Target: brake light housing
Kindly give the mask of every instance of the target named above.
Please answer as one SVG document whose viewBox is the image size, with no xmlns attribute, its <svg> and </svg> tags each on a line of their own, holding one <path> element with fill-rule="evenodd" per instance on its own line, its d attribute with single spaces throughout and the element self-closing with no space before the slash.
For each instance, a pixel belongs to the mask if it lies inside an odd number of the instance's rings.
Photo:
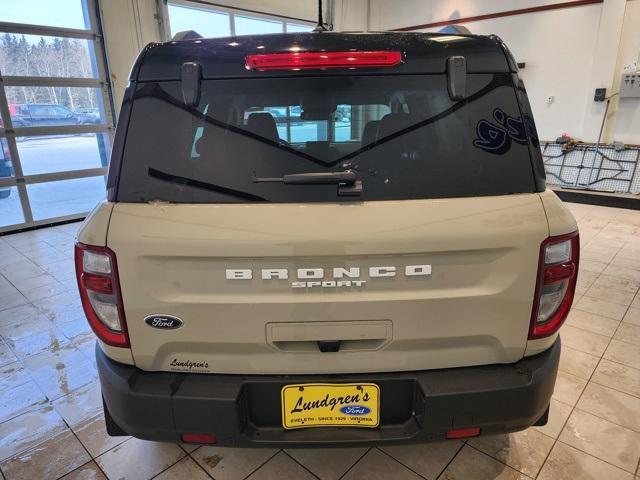
<svg viewBox="0 0 640 480">
<path fill-rule="evenodd" d="M 566 319 L 572 304 L 575 293 L 579 263 L 579 239 L 578 230 L 569 234 L 550 237 L 543 241 L 540 248 L 538 271 L 528 340 L 544 338 L 556 333 Z"/>
<path fill-rule="evenodd" d="M 81 243 L 75 243 L 75 265 L 79 292 L 84 312 L 90 326 L 99 339 L 107 345 L 124 348 L 129 348 L 130 346 L 118 275 L 116 255 L 113 251 L 106 247 L 88 245 Z"/>
<path fill-rule="evenodd" d="M 292 52 L 261 54 L 251 54 L 246 57 L 246 69 L 251 70 L 296 70 L 319 69 L 333 69 L 346 68 L 350 69 L 361 68 L 383 68 L 395 66 L 403 62 L 402 52 L 398 51 L 335 51 L 331 52 Z"/>
</svg>

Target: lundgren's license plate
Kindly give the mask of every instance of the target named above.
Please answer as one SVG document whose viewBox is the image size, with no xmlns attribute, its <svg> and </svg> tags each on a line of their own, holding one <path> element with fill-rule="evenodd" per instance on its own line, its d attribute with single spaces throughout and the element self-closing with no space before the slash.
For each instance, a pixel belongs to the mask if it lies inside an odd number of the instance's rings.
<svg viewBox="0 0 640 480">
<path fill-rule="evenodd" d="M 282 417 L 282 424 L 285 429 L 292 429 L 306 427 L 339 426 L 362 427 L 377 427 L 379 423 L 379 410 L 380 394 L 379 387 L 374 384 L 321 384 L 300 384 L 284 386 L 281 391 Z"/>
</svg>

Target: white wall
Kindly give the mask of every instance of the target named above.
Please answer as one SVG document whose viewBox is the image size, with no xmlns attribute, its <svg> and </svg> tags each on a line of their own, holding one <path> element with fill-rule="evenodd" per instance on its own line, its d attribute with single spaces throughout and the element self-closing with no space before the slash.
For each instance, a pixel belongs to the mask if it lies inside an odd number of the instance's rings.
<svg viewBox="0 0 640 480">
<path fill-rule="evenodd" d="M 604 112 L 605 102 L 593 102 L 594 88 L 606 86 L 608 95 L 617 92 L 622 65 L 637 59 L 640 48 L 640 0 L 605 0 L 604 3 L 497 18 L 463 24 L 474 33 L 485 34 L 495 33 L 504 39 L 518 61 L 527 63 L 521 73 L 528 91 L 541 139 L 554 139 L 564 132 L 584 141 L 596 141 Z M 335 10 L 337 29 L 359 24 L 364 26 L 363 30 L 377 31 L 555 3 L 560 0 L 370 0 L 368 15 L 365 8 L 358 12 L 353 7 L 361 0 L 338 0 Z M 630 99 L 619 101 L 615 97 L 611 105 L 604 140 L 640 144 L 640 100 Z M 547 105 L 546 98 L 552 94 L 554 102 Z M 349 12 L 351 17 L 340 16 L 337 12 Z"/>
<path fill-rule="evenodd" d="M 155 17 L 156 11 L 156 0 L 100 0 L 99 3 L 109 67 L 111 75 L 112 88 L 116 112 L 119 112 L 131 67 L 141 49 L 148 43 L 160 41 L 160 35 L 158 23 Z"/>
<path fill-rule="evenodd" d="M 614 140 L 618 140 L 627 143 L 640 143 L 640 99 L 621 99 L 614 97 L 611 102 L 608 118 L 607 129 L 607 137 Z M 618 91 L 619 82 L 625 65 L 635 62 L 640 66 L 640 0 L 627 1 L 619 51 L 616 64 L 614 77 L 615 87 L 614 91 Z"/>
</svg>

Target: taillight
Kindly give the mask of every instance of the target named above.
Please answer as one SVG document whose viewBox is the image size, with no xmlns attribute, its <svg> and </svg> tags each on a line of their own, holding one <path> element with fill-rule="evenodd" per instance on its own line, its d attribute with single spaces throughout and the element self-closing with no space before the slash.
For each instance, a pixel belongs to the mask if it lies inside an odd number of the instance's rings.
<svg viewBox="0 0 640 480">
<path fill-rule="evenodd" d="M 89 324 L 100 340 L 109 345 L 120 347 L 130 347 L 118 277 L 117 266 L 115 253 L 107 247 L 93 246 L 77 243 L 75 247 L 75 262 L 77 279 L 82 305 Z"/>
<path fill-rule="evenodd" d="M 250 70 L 276 70 L 280 69 L 287 70 L 318 69 L 349 68 L 376 67 L 392 67 L 402 62 L 402 54 L 398 51 L 347 51 L 345 52 L 294 52 L 263 54 L 254 54 L 246 56 L 246 68 Z"/>
<path fill-rule="evenodd" d="M 577 278 L 579 261 L 579 240 L 578 231 L 568 234 L 548 238 L 541 244 L 537 280 L 529 336 L 530 340 L 549 336 L 557 332 L 569 313 L 574 296 Z"/>
</svg>

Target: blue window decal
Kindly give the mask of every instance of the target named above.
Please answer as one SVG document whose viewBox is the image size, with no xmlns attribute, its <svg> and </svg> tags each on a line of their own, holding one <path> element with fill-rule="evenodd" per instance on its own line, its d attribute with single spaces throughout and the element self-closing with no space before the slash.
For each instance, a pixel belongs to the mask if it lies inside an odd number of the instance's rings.
<svg viewBox="0 0 640 480">
<path fill-rule="evenodd" d="M 474 146 L 487 152 L 500 155 L 505 153 L 510 149 L 512 140 L 523 145 L 527 145 L 527 128 L 531 129 L 528 124 L 530 122 L 523 122 L 521 117 L 514 117 L 510 116 L 497 107 L 493 112 L 493 123 L 485 119 L 481 119 L 476 126 L 476 133 L 477 137 L 473 143 Z"/>
</svg>

